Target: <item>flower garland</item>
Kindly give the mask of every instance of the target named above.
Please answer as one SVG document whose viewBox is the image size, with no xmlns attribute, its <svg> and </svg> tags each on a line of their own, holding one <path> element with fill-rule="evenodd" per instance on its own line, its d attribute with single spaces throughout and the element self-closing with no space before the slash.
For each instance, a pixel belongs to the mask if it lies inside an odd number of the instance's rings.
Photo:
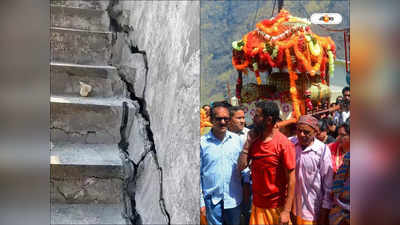
<svg viewBox="0 0 400 225">
<path fill-rule="evenodd" d="M 289 16 L 289 12 L 285 10 L 281 10 L 279 14 L 274 18 L 264 20 L 259 23 L 263 24 L 265 26 L 270 26 L 276 23 L 278 19 L 282 18 L 283 17 Z"/>
<path fill-rule="evenodd" d="M 322 84 L 326 84 L 326 78 L 325 80 L 326 74 L 326 63 L 328 59 L 324 56 L 321 63 L 321 72 L 320 77 L 321 75 L 321 80 Z"/>
<path fill-rule="evenodd" d="M 329 73 L 330 77 L 333 77 L 334 75 L 334 56 L 331 50 L 328 50 L 327 54 L 328 52 L 329 69 Z"/>
<path fill-rule="evenodd" d="M 292 100 L 293 112 L 293 117 L 297 119 L 301 114 L 300 111 L 300 106 L 298 96 L 298 92 L 296 86 L 296 82 L 295 82 L 298 78 L 297 74 L 293 71 L 291 57 L 289 49 L 285 49 L 286 59 L 289 73 L 290 83 L 290 92 Z"/>
<path fill-rule="evenodd" d="M 238 62 L 239 60 L 233 57 L 232 59 L 232 63 L 235 68 L 240 71 L 245 69 L 247 68 L 249 64 L 249 60 L 245 59 L 244 59 L 242 63 L 240 65 L 240 62 Z"/>
<path fill-rule="evenodd" d="M 247 75 L 249 69 L 253 71 L 256 77 L 258 86 L 262 84 L 260 73 L 272 70 L 272 68 L 278 68 L 282 69 L 286 66 L 289 72 L 290 84 L 290 91 L 293 107 L 293 116 L 296 118 L 301 115 L 301 110 L 299 96 L 300 96 L 296 87 L 297 71 L 303 74 L 307 73 L 311 76 L 319 75 L 323 84 L 326 84 L 326 79 L 327 63 L 328 67 L 329 76 L 333 77 L 334 71 L 334 64 L 336 52 L 336 47 L 333 41 L 330 37 L 321 37 L 313 33 L 310 28 L 311 22 L 307 19 L 291 16 L 288 11 L 282 9 L 274 18 L 263 20 L 256 24 L 256 29 L 244 35 L 242 40 L 236 41 L 232 43 L 233 52 L 232 63 L 235 69 L 239 71 L 240 76 L 237 81 L 237 86 L 240 91 L 242 84 L 242 73 Z M 240 96 L 238 92 L 235 95 Z"/>
<path fill-rule="evenodd" d="M 261 85 L 261 79 L 259 71 L 257 62 L 253 63 L 253 70 L 254 70 L 258 86 L 259 85 Z"/>
<path fill-rule="evenodd" d="M 334 71 L 334 64 L 336 49 L 334 42 L 330 37 L 321 37 L 313 33 L 309 26 L 311 24 L 309 20 L 292 16 L 285 10 L 281 10 L 277 16 L 273 18 L 264 20 L 256 24 L 256 29 L 243 36 L 242 40 L 232 43 L 234 50 L 242 54 L 233 54 L 232 64 L 236 69 L 244 72 L 246 67 L 255 72 L 256 77 L 260 77 L 259 73 L 266 71 L 268 67 L 282 68 L 285 64 L 283 58 L 284 51 L 293 47 L 294 55 L 298 63 L 294 67 L 300 72 L 306 72 L 312 76 L 319 72 L 322 81 L 326 78 L 324 70 L 327 66 L 321 64 L 329 63 L 329 75 L 333 77 Z M 329 60 L 324 60 L 325 54 Z M 255 64 L 258 69 L 253 69 Z M 260 82 L 259 78 L 256 79 Z"/>
<path fill-rule="evenodd" d="M 267 61 L 271 67 L 276 67 L 276 64 L 273 60 L 271 55 L 269 54 L 267 50 L 260 50 L 261 52 L 259 54 L 261 60 L 263 61 Z"/>
<path fill-rule="evenodd" d="M 260 22 L 261 23 L 256 24 L 256 27 L 262 31 L 268 34 L 276 35 L 281 33 L 285 31 L 284 27 L 280 25 L 284 22 L 287 21 L 288 21 L 289 17 L 288 13 L 285 9 L 283 12 L 278 14 L 276 18 L 269 21 L 268 20 Z"/>
</svg>

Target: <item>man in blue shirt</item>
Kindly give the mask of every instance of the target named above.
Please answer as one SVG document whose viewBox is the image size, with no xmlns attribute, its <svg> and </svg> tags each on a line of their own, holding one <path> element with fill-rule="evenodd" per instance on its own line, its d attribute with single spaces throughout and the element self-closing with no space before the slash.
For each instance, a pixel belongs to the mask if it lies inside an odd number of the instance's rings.
<svg viewBox="0 0 400 225">
<path fill-rule="evenodd" d="M 240 224 L 240 206 L 242 199 L 241 175 L 237 167 L 237 160 L 244 144 L 237 134 L 228 131 L 228 124 L 230 117 L 228 105 L 223 103 L 214 103 L 211 112 L 211 120 L 213 126 L 210 132 L 201 137 L 200 152 L 201 163 L 200 168 L 202 196 L 201 200 L 202 212 L 203 214 L 205 205 L 207 220 L 209 225 L 236 224 Z"/>
</svg>

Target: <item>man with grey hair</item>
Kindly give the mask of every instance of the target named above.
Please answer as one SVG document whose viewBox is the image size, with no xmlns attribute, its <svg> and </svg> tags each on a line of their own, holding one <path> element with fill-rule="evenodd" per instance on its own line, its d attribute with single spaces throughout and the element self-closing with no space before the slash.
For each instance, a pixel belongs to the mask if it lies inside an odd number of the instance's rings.
<svg viewBox="0 0 400 225">
<path fill-rule="evenodd" d="M 331 152 L 328 146 L 316 138 L 316 135 L 318 131 L 318 120 L 314 117 L 310 115 L 302 115 L 297 122 L 297 136 L 290 139 L 295 146 L 296 156 L 296 180 L 294 204 L 292 211 L 295 218 L 293 222 L 297 224 L 329 224 L 329 212 L 332 202 L 331 192 L 333 176 L 333 172 L 331 156 Z"/>
</svg>

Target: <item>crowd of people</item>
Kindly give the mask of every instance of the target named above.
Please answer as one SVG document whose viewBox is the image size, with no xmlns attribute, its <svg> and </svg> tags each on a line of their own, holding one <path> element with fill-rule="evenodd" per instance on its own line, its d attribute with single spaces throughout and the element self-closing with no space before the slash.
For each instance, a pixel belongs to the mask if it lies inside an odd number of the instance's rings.
<svg viewBox="0 0 400 225">
<path fill-rule="evenodd" d="M 280 111 L 278 105 L 272 101 L 257 102 L 251 130 L 245 123 L 245 110 L 239 106 L 232 106 L 225 102 L 216 102 L 209 106 L 202 106 L 209 116 L 212 127 L 202 134 L 200 143 L 201 207 L 200 212 L 202 224 L 256 224 L 277 225 L 281 224 L 306 225 L 312 224 L 323 225 L 350 225 L 350 87 L 344 87 L 342 94 L 332 106 L 338 105 L 338 111 L 315 115 L 301 115 L 296 123 L 283 128 L 279 126 L 279 117 Z"/>
</svg>

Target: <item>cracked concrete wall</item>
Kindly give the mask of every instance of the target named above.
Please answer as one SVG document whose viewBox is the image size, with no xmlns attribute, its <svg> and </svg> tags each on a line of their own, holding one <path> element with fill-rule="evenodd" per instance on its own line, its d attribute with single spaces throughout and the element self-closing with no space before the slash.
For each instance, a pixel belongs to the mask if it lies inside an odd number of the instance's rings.
<svg viewBox="0 0 400 225">
<path fill-rule="evenodd" d="M 129 144 L 126 151 L 130 161 L 127 165 L 133 164 L 134 176 L 129 178 L 132 182 L 128 186 L 128 192 L 134 193 L 134 199 L 132 203 L 134 214 L 139 214 L 140 220 L 134 219 L 137 223 L 149 224 L 153 223 L 188 224 L 199 224 L 199 141 L 200 137 L 199 128 L 200 44 L 200 24 L 199 1 L 114 1 L 109 9 L 109 15 L 114 18 L 114 32 L 112 59 L 113 65 L 117 67 L 122 78 L 129 88 L 130 97 L 134 100 L 136 108 L 129 110 L 129 117 L 134 119 L 127 127 L 129 131 L 126 140 Z"/>
</svg>

